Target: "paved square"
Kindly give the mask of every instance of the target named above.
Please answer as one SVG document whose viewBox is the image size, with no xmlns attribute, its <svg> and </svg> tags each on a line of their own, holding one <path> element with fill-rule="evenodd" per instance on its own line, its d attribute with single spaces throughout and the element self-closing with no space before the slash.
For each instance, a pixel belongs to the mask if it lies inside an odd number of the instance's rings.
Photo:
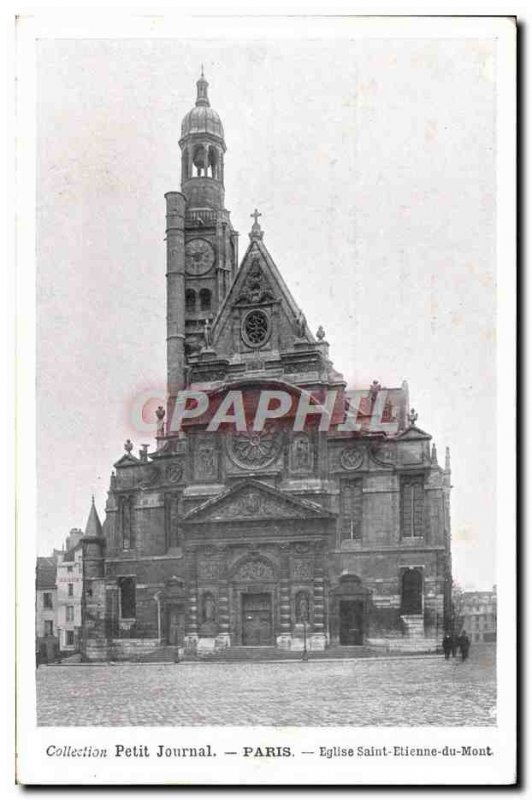
<svg viewBox="0 0 532 800">
<path fill-rule="evenodd" d="M 306 726 L 486 726 L 495 724 L 496 678 L 494 648 L 472 650 L 472 658 L 463 664 L 459 659 L 447 662 L 440 656 L 380 660 L 370 659 L 331 661 L 268 663 L 212 663 L 70 666 L 42 666 L 37 671 L 38 725 L 55 726 L 191 726 L 211 725 Z"/>
</svg>

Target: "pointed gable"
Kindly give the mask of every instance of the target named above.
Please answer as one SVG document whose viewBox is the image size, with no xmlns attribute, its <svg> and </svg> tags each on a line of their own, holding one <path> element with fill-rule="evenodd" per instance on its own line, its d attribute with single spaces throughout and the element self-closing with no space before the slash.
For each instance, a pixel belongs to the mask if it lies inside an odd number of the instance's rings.
<svg viewBox="0 0 532 800">
<path fill-rule="evenodd" d="M 262 240 L 254 239 L 250 243 L 231 288 L 222 305 L 214 322 L 212 334 L 214 348 L 218 354 L 233 354 L 235 350 L 243 352 L 288 350 L 297 342 L 312 345 L 316 342 L 307 325 L 301 310 L 295 301 Z M 253 328 L 250 319 L 254 310 L 258 310 L 257 322 L 263 314 L 266 324 L 264 342 L 260 341 L 260 328 L 253 339 Z"/>
</svg>

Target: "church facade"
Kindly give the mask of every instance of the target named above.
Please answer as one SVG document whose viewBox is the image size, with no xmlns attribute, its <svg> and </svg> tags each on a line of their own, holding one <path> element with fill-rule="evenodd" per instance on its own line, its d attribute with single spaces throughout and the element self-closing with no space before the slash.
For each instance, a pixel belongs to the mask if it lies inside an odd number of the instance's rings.
<svg viewBox="0 0 532 800">
<path fill-rule="evenodd" d="M 256 211 L 248 245 L 239 265 L 237 236 L 224 203 L 224 159 L 226 147 L 222 121 L 210 105 L 207 80 L 198 79 L 196 105 L 183 119 L 181 135 L 181 190 L 166 194 L 168 400 L 159 410 L 156 443 L 150 453 L 144 445 L 136 456 L 129 440 L 112 473 L 103 526 L 95 519 L 83 539 L 84 567 L 82 655 L 88 660 L 128 657 L 171 646 L 191 658 L 232 648 L 265 647 L 298 652 L 362 645 L 394 649 L 428 649 L 441 637 L 450 615 L 451 572 L 449 499 L 451 486 L 448 450 L 442 467 L 430 436 L 416 425 L 417 415 L 410 408 L 407 384 L 391 389 L 374 382 L 353 406 L 344 378 L 333 366 L 322 327 L 313 335 L 266 247 Z M 183 391 L 208 397 L 206 412 L 177 413 Z M 238 397 L 245 425 L 229 423 Z M 260 411 L 267 421 L 258 431 L 250 424 Z M 223 422 L 213 429 L 214 416 Z"/>
</svg>

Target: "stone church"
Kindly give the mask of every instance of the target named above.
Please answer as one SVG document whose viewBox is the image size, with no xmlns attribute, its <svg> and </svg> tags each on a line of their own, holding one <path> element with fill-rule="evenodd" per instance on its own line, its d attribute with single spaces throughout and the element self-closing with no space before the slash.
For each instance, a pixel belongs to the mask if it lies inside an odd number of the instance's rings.
<svg viewBox="0 0 532 800">
<path fill-rule="evenodd" d="M 94 515 L 83 541 L 84 577 L 82 655 L 88 660 L 145 656 L 170 647 L 191 658 L 238 651 L 244 657 L 257 647 L 297 653 L 365 646 L 389 650 L 428 649 L 440 638 L 449 621 L 451 580 L 449 495 L 451 487 L 449 453 L 440 467 L 431 437 L 416 425 L 417 415 L 410 408 L 407 384 L 391 389 L 374 381 L 356 408 L 356 425 L 346 423 L 350 408 L 345 380 L 332 365 L 323 327 L 313 334 L 266 246 L 256 211 L 247 248 L 239 265 L 238 238 L 224 200 L 225 137 L 221 119 L 211 106 L 204 74 L 198 79 L 196 104 L 184 117 L 181 129 L 181 190 L 166 193 L 167 378 L 168 404 L 157 411 L 158 431 L 152 453 L 143 445 L 136 456 L 129 440 L 112 473 L 103 526 Z M 260 432 L 228 426 L 209 431 L 209 415 L 193 416 L 177 430 L 171 425 L 179 391 L 189 388 L 202 389 L 216 408 L 233 389 L 243 392 L 246 418 L 256 408 L 261 389 L 284 394 L 294 401 L 283 420 L 271 420 Z M 298 400 L 311 397 L 318 403 L 333 394 L 327 429 L 311 410 L 302 430 L 292 424 Z"/>
</svg>

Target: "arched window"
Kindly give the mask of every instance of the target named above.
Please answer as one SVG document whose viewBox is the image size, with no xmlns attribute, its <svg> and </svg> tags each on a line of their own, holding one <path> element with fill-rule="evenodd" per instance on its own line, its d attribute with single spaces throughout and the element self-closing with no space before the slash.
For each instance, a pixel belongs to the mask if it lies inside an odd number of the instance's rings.
<svg viewBox="0 0 532 800">
<path fill-rule="evenodd" d="M 196 176 L 207 176 L 208 156 L 207 149 L 202 145 L 198 145 L 194 151 L 193 159 L 193 163 L 196 168 Z"/>
<path fill-rule="evenodd" d="M 402 575 L 401 598 L 401 613 L 406 614 L 422 614 L 422 576 L 419 569 L 406 569 Z"/>
<path fill-rule="evenodd" d="M 205 289 L 201 289 L 199 293 L 200 305 L 202 311 L 207 311 L 211 309 L 211 290 L 203 288 Z"/>
<path fill-rule="evenodd" d="M 361 480 L 342 482 L 340 492 L 340 537 L 342 541 L 347 539 L 352 540 L 360 539 L 362 534 L 363 495 L 362 484 Z"/>
<path fill-rule="evenodd" d="M 402 537 L 415 537 L 419 538 L 423 537 L 423 529 L 424 489 L 423 478 L 419 476 L 404 477 L 401 483 L 401 533 Z"/>
<path fill-rule="evenodd" d="M 185 300 L 185 307 L 187 312 L 194 313 L 196 310 L 196 292 L 190 289 L 186 291 Z"/>
<path fill-rule="evenodd" d="M 217 178 L 218 157 L 216 149 L 212 145 L 209 149 L 208 159 L 212 177 Z"/>
</svg>

